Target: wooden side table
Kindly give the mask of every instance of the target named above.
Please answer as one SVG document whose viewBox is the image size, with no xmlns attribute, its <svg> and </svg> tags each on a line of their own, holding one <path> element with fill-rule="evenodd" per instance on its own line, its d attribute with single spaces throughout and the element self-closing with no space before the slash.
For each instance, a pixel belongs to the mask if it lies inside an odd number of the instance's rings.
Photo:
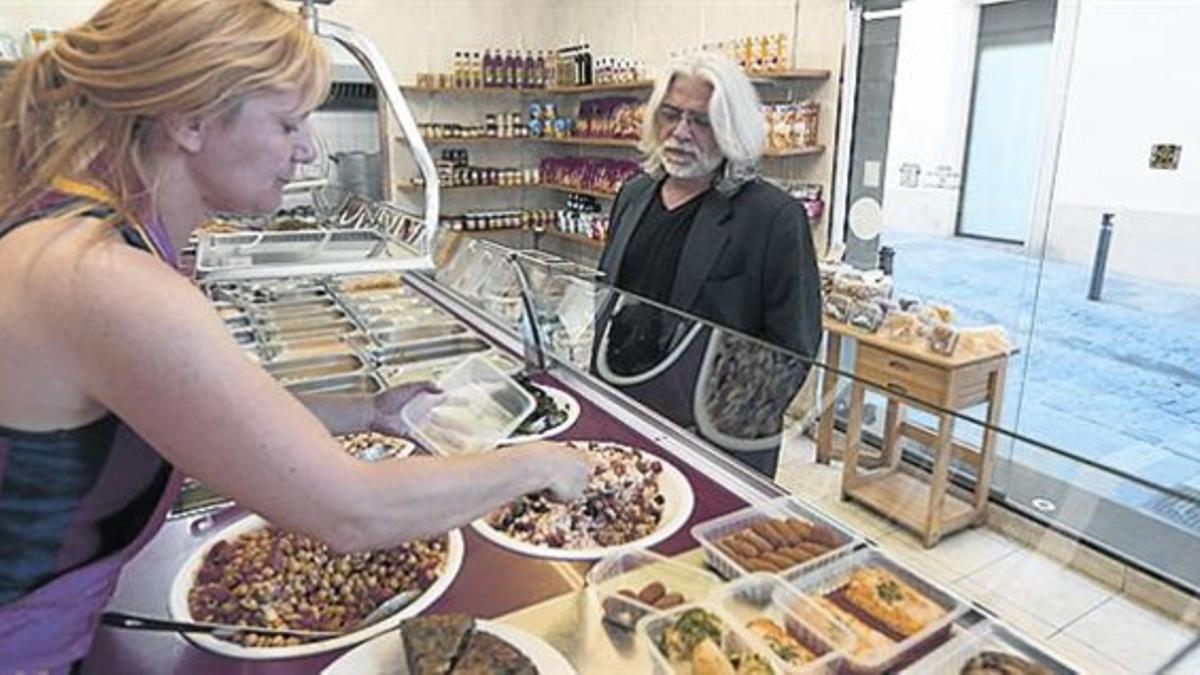
<svg viewBox="0 0 1200 675">
<path fill-rule="evenodd" d="M 920 534 L 927 548 L 936 544 L 944 534 L 984 521 L 997 437 L 993 429 L 985 428 L 979 449 L 953 441 L 954 416 L 938 410 L 957 411 L 987 403 L 986 421 L 993 428 L 999 422 L 1008 357 L 1006 353 L 946 357 L 928 351 L 922 346 L 902 344 L 834 322 L 825 322 L 829 333 L 829 363 L 836 365 L 844 336 L 858 340 L 843 459 L 842 498 L 856 500 Z M 863 405 L 867 388 L 887 397 L 881 468 L 868 474 L 861 473 Z M 934 463 L 928 482 L 900 469 L 899 439 L 904 436 L 932 447 Z M 948 492 L 950 462 L 956 457 L 972 466 L 978 476 L 971 500 L 964 500 Z M 832 401 L 826 401 L 818 434 L 818 461 L 828 462 L 832 457 Z M 905 420 L 905 408 L 909 406 L 925 410 L 939 419 L 936 433 Z M 826 369 L 823 396 L 829 399 L 835 389 L 837 374 Z"/>
</svg>

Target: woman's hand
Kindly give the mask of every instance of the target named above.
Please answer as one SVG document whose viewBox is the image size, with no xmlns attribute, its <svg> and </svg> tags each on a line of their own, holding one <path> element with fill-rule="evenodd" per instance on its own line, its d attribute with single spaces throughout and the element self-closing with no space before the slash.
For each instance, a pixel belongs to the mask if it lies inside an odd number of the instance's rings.
<svg viewBox="0 0 1200 675">
<path fill-rule="evenodd" d="M 373 399 L 374 414 L 369 426 L 370 430 L 394 436 L 405 436 L 409 431 L 402 418 L 400 412 L 409 402 L 419 395 L 424 394 L 437 394 L 442 392 L 430 381 L 421 381 L 403 384 L 397 387 L 383 391 L 375 395 Z"/>
<path fill-rule="evenodd" d="M 556 498 L 562 501 L 574 501 L 582 498 L 590 480 L 594 464 L 590 455 L 585 451 L 575 449 L 559 443 L 537 441 L 515 446 L 514 450 L 525 453 L 535 464 L 534 470 L 544 472 L 544 489 L 550 490 Z"/>
</svg>

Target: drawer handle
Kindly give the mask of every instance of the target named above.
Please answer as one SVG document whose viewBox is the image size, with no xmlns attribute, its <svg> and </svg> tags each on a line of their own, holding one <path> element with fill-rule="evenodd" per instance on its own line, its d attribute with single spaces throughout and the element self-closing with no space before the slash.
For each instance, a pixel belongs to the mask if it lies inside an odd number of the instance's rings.
<svg viewBox="0 0 1200 675">
<path fill-rule="evenodd" d="M 900 361 L 895 360 L 891 360 L 888 364 L 890 368 L 897 370 L 906 372 L 909 370 L 909 366 L 905 363 Z"/>
<path fill-rule="evenodd" d="M 908 395 L 908 390 L 903 386 L 899 384 L 893 383 L 889 383 L 884 386 L 889 390 L 903 395 Z"/>
</svg>

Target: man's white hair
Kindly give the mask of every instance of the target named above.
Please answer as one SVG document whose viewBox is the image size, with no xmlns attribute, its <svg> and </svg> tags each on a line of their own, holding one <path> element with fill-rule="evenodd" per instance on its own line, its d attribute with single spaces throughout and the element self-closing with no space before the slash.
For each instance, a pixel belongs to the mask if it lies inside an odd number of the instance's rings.
<svg viewBox="0 0 1200 675">
<path fill-rule="evenodd" d="M 657 79 L 645 111 L 639 148 L 646 158 L 641 166 L 649 173 L 656 174 L 663 170 L 657 113 L 673 80 L 681 74 L 702 79 L 712 86 L 713 92 L 708 105 L 708 116 L 717 145 L 730 166 L 726 166 L 726 173 L 742 174 L 755 172 L 763 152 L 766 135 L 766 125 L 757 91 L 739 67 L 727 57 L 717 52 L 699 51 L 670 60 Z"/>
</svg>

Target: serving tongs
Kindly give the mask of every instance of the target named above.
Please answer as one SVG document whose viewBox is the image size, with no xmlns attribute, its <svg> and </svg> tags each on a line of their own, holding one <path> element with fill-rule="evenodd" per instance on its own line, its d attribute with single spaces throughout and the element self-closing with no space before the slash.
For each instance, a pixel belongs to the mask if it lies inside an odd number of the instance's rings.
<svg viewBox="0 0 1200 675">
<path fill-rule="evenodd" d="M 423 591 L 418 588 L 399 593 L 385 601 L 358 623 L 342 631 L 329 631 L 283 628 L 268 628 L 256 626 L 223 624 L 193 621 L 178 621 L 114 611 L 104 612 L 101 616 L 101 624 L 123 629 L 149 631 L 187 633 L 205 633 L 221 638 L 230 638 L 242 633 L 253 633 L 262 635 L 328 639 L 338 637 L 364 629 L 382 621 L 395 614 L 419 597 Z"/>
</svg>

